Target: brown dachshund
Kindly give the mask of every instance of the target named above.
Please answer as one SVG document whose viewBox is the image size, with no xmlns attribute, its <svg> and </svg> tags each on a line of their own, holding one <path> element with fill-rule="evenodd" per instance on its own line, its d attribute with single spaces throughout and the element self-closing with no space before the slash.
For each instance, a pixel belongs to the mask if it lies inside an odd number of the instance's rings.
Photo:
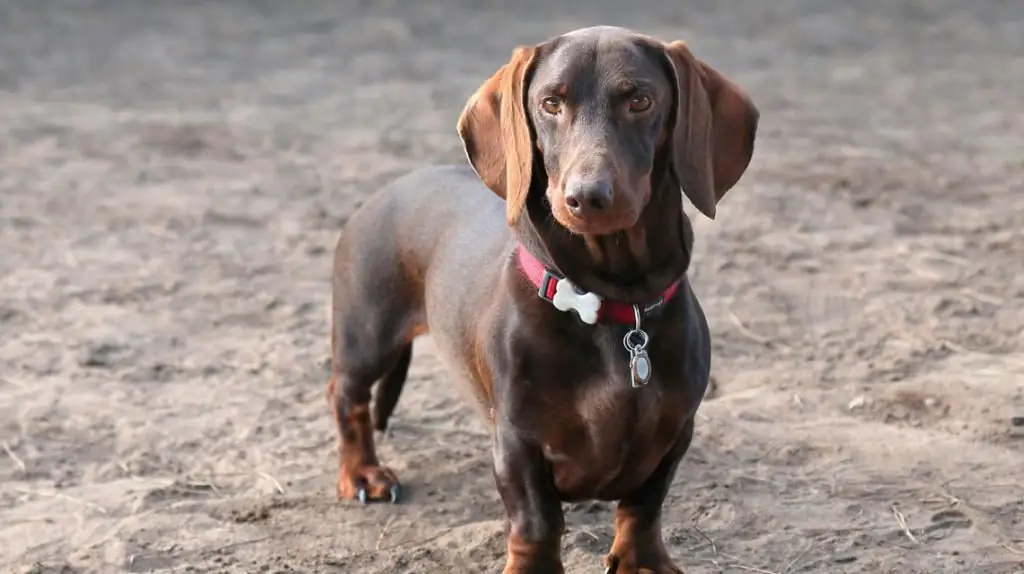
<svg viewBox="0 0 1024 574">
<path fill-rule="evenodd" d="M 400 495 L 398 478 L 376 456 L 373 431 L 385 429 L 407 375 L 414 338 L 430 331 L 447 366 L 471 389 L 492 429 L 494 475 L 510 524 L 505 573 L 562 573 L 560 541 L 564 528 L 562 501 L 616 500 L 614 543 L 605 561 L 609 573 L 681 573 L 667 553 L 661 536 L 661 509 L 677 467 L 692 441 L 695 415 L 709 381 L 710 339 L 706 318 L 686 278 L 694 238 L 680 191 L 706 216 L 713 219 L 718 201 L 742 176 L 752 157 L 759 112 L 743 90 L 693 55 L 683 42 L 664 43 L 620 28 L 596 27 L 576 31 L 535 46 L 521 47 L 469 100 L 457 124 L 471 166 L 428 167 L 403 177 L 369 199 L 348 221 L 337 246 L 333 278 L 333 373 L 326 392 L 338 426 L 340 465 L 338 492 L 343 499 L 396 501 Z M 378 384 L 371 411 L 371 388 Z"/>
</svg>

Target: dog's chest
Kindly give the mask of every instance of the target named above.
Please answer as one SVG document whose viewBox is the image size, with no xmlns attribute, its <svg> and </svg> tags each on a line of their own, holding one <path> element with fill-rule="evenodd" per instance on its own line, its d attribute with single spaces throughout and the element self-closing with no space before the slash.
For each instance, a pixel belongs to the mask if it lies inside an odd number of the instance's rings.
<svg viewBox="0 0 1024 574">
<path fill-rule="evenodd" d="M 543 446 L 544 453 L 552 468 L 557 488 L 566 499 L 605 498 L 613 499 L 639 486 L 654 469 L 674 442 L 683 423 L 673 413 L 678 412 L 679 395 L 656 376 L 648 386 L 636 388 L 631 387 L 627 369 L 623 368 L 606 375 L 604 380 L 582 385 L 574 393 L 569 409 L 560 416 L 550 418 L 558 427 L 547 433 Z"/>
</svg>

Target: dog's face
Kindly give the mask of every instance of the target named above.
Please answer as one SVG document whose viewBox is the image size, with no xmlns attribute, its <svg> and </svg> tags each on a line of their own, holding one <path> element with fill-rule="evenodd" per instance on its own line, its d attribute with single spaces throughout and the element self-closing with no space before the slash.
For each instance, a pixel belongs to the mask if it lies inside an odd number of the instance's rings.
<svg viewBox="0 0 1024 574">
<path fill-rule="evenodd" d="M 472 167 L 489 188 L 506 200 L 509 223 L 514 226 L 524 210 L 530 190 L 544 190 L 553 217 L 562 226 L 575 234 L 606 235 L 635 227 L 652 194 L 652 180 L 659 169 L 668 171 L 692 203 L 710 219 L 715 215 L 716 204 L 739 179 L 751 160 L 759 113 L 744 91 L 693 56 L 683 42 L 664 43 L 617 27 L 595 27 L 575 31 L 537 46 L 516 48 L 511 59 L 471 97 L 459 119 L 458 129 Z"/>
<path fill-rule="evenodd" d="M 551 212 L 558 223 L 574 233 L 602 235 L 633 228 L 651 195 L 651 174 L 657 154 L 665 141 L 666 127 L 672 117 L 674 77 L 661 47 L 627 33 L 597 29 L 588 29 L 561 37 L 542 50 L 527 88 L 526 105 L 535 136 L 535 147 L 541 155 L 547 178 L 546 193 Z"/>
</svg>

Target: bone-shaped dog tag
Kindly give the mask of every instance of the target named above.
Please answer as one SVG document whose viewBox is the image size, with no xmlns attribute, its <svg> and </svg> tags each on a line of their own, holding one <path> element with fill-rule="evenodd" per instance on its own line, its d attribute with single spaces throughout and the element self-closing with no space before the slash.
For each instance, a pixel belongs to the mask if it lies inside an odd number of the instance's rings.
<svg viewBox="0 0 1024 574">
<path fill-rule="evenodd" d="M 564 278 L 556 282 L 556 289 L 552 301 L 553 305 L 561 311 L 575 310 L 581 320 L 588 324 L 596 324 L 602 301 L 600 297 L 593 293 L 579 293 L 571 282 Z"/>
</svg>

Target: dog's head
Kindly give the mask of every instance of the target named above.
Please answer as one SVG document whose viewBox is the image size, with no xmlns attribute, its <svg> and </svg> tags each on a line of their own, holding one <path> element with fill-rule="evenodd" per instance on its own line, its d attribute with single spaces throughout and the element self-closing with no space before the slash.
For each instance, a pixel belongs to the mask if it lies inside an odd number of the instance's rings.
<svg viewBox="0 0 1024 574">
<path fill-rule="evenodd" d="M 515 226 L 526 206 L 531 187 L 544 192 L 554 219 L 573 234 L 604 235 L 629 229 L 636 225 L 652 194 L 652 183 L 663 171 L 671 175 L 698 210 L 713 219 L 717 203 L 740 178 L 751 160 L 760 113 L 744 91 L 693 55 L 683 42 L 664 43 L 620 28 L 596 27 L 575 31 L 539 45 L 517 48 L 509 60 L 471 96 L 458 121 L 458 130 L 470 163 L 483 182 L 506 201 L 509 224 Z"/>
</svg>

